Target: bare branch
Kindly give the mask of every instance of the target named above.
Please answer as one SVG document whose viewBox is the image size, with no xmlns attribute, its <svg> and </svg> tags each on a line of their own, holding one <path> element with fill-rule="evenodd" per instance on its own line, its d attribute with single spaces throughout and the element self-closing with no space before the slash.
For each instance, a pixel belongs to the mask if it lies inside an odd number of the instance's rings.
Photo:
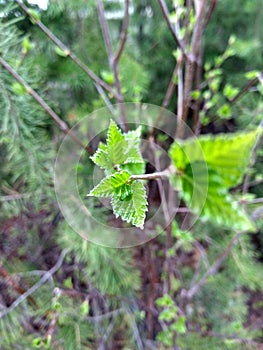
<svg viewBox="0 0 263 350">
<path fill-rule="evenodd" d="M 252 155 L 251 155 L 249 164 L 245 178 L 244 177 L 242 192 L 243 195 L 247 193 L 249 188 L 250 183 L 251 173 L 249 170 L 251 169 L 255 162 L 257 156 L 257 152 L 259 145 L 260 147 L 260 142 L 262 137 L 262 133 L 259 133 L 257 136 L 255 143 L 252 150 Z M 262 117 L 260 124 L 259 123 L 258 129 L 261 129 L 262 131 L 263 125 L 263 119 Z"/>
<path fill-rule="evenodd" d="M 0 264 L 0 276 L 2 276 L 5 280 L 8 285 L 17 293 L 21 295 L 25 293 L 26 291 L 23 287 L 22 288 L 18 282 L 14 279 L 12 275 L 10 275 L 8 271 L 2 266 Z M 35 300 L 30 296 L 29 295 L 28 299 L 30 303 L 36 307 L 37 307 L 37 304 Z"/>
<path fill-rule="evenodd" d="M 196 284 L 187 291 L 182 289 L 181 296 L 184 298 L 188 299 L 192 299 L 199 291 L 207 281 L 208 278 L 216 274 L 218 270 L 226 259 L 231 251 L 233 247 L 238 241 L 244 232 L 243 233 L 242 231 L 237 233 L 227 246 L 223 252 L 218 258 L 215 262 L 207 271 L 197 284 Z"/>
<path fill-rule="evenodd" d="M 179 121 L 178 128 L 177 127 L 176 137 L 180 138 L 184 138 L 185 125 L 188 115 L 190 94 L 192 89 L 196 67 L 200 62 L 201 58 L 200 56 L 200 52 L 202 45 L 202 39 L 204 27 L 204 21 L 206 10 L 206 6 L 207 0 L 195 0 L 196 16 L 196 20 L 192 36 L 190 52 L 193 58 L 191 61 L 186 61 L 185 75 L 184 80 L 184 87 L 183 110 L 182 117 Z"/>
<path fill-rule="evenodd" d="M 175 89 L 175 78 L 177 74 L 177 69 L 178 71 L 177 64 L 176 66 L 171 77 L 166 93 L 164 99 L 159 113 L 154 124 L 150 133 L 149 134 L 149 139 L 154 137 L 155 135 L 156 129 L 159 124 L 160 120 L 161 121 L 163 114 L 165 110 L 168 106 Z"/>
<path fill-rule="evenodd" d="M 2 318 L 8 314 L 12 311 L 30 296 L 46 282 L 51 278 L 53 274 L 57 272 L 60 268 L 66 255 L 68 251 L 68 249 L 64 249 L 61 254 L 57 262 L 50 270 L 45 273 L 41 279 L 24 293 L 18 298 L 7 308 L 3 310 L 0 314 L 0 318 Z"/>
<path fill-rule="evenodd" d="M 178 79 L 178 91 L 177 104 L 177 108 L 178 124 L 180 124 L 180 121 L 183 117 L 183 112 L 184 96 L 183 98 L 184 90 L 183 72 L 182 63 L 182 59 L 179 58 L 178 61 L 178 67 L 177 71 Z"/>
<path fill-rule="evenodd" d="M 24 86 L 28 94 L 30 94 L 38 103 L 52 118 L 59 127 L 65 134 L 69 134 L 72 139 L 78 144 L 86 150 L 87 152 L 92 154 L 93 152 L 88 146 L 84 145 L 80 139 L 73 133 L 72 132 L 69 127 L 50 107 L 41 97 L 36 91 L 31 88 L 31 86 L 7 63 L 0 55 L 0 63 L 18 82 Z"/>
<path fill-rule="evenodd" d="M 167 178 L 176 172 L 175 168 L 171 165 L 166 169 L 162 171 L 149 174 L 133 175 L 131 175 L 128 181 L 137 180 L 150 180 L 165 179 Z"/>
<path fill-rule="evenodd" d="M 207 12 L 205 22 L 205 27 L 208 24 L 211 18 L 217 4 L 218 0 L 211 0 L 210 6 Z"/>
<path fill-rule="evenodd" d="M 258 77 L 255 78 L 251 80 L 244 86 L 243 87 L 234 97 L 234 98 L 228 103 L 233 104 L 236 102 L 248 92 L 250 88 L 254 86 L 258 81 Z"/>
<path fill-rule="evenodd" d="M 102 2 L 101 0 L 97 0 L 97 5 L 100 25 L 102 30 L 104 40 L 108 55 L 109 63 L 114 75 L 114 84 L 116 88 L 116 92 L 115 94 L 116 98 L 120 111 L 120 117 L 123 124 L 124 129 L 126 129 L 126 125 L 127 123 L 125 115 L 124 101 L 121 89 L 121 85 L 119 77 L 118 66 L 118 60 L 116 61 L 113 51 L 108 25 L 105 15 L 104 7 Z"/>
<path fill-rule="evenodd" d="M 162 13 L 169 29 L 179 48 L 182 50 L 183 54 L 187 60 L 191 62 L 194 61 L 194 57 L 189 53 L 188 54 L 187 49 L 183 41 L 181 40 L 176 32 L 173 27 L 171 22 L 169 18 L 169 12 L 165 0 L 158 0 Z"/>
<path fill-rule="evenodd" d="M 117 64 L 120 58 L 124 48 L 127 38 L 129 22 L 129 1 L 131 0 L 125 0 L 125 12 L 122 29 L 120 38 L 120 43 L 119 48 L 116 54 L 114 59 L 114 63 Z"/>
<path fill-rule="evenodd" d="M 34 20 L 34 22 L 60 49 L 64 51 L 65 55 L 69 57 L 97 84 L 99 85 L 109 92 L 113 92 L 111 86 L 107 84 L 102 80 L 85 64 L 64 44 L 39 20 L 35 18 L 24 3 L 19 0 L 15 0 L 16 2 L 24 12 Z"/>
<path fill-rule="evenodd" d="M 248 338 L 239 337 L 238 335 L 232 334 L 223 334 L 210 331 L 198 332 L 190 330 L 188 331 L 191 333 L 197 333 L 204 337 L 213 337 L 223 339 L 236 340 L 237 343 L 247 344 L 260 345 L 260 344 L 252 339 Z"/>
<path fill-rule="evenodd" d="M 105 15 L 105 12 L 103 4 L 101 0 L 97 0 L 97 6 L 98 10 L 99 20 L 101 27 L 103 35 L 104 40 L 106 47 L 108 55 L 110 66 L 112 66 L 114 58 L 112 45 L 110 37 L 109 30 L 107 22 Z"/>
</svg>

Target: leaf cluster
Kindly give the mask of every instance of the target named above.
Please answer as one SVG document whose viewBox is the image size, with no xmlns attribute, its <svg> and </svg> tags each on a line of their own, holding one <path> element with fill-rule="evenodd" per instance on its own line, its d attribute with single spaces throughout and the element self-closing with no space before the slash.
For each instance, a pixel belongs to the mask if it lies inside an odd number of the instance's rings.
<svg viewBox="0 0 263 350">
<path fill-rule="evenodd" d="M 91 158 L 95 164 L 105 171 L 106 176 L 95 188 L 91 190 L 88 196 L 105 197 L 111 197 L 111 202 L 114 214 L 118 217 L 120 216 L 123 220 L 136 226 L 142 228 L 144 223 L 147 208 L 146 191 L 144 185 L 139 181 L 130 180 L 130 175 L 144 171 L 144 162 L 139 148 L 141 128 L 123 134 L 114 121 L 111 121 L 108 131 L 106 144 L 100 143 L 96 152 Z"/>
</svg>

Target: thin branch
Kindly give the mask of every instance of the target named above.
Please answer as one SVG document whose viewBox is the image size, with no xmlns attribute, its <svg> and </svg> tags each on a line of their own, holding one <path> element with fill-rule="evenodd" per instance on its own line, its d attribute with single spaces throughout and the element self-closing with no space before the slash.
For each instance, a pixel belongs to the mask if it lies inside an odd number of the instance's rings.
<svg viewBox="0 0 263 350">
<path fill-rule="evenodd" d="M 99 20 L 101 27 L 105 44 L 107 50 L 110 66 L 112 66 L 114 58 L 113 50 L 107 22 L 105 15 L 105 12 L 103 4 L 101 0 L 97 0 L 97 6 L 98 10 Z"/>
<path fill-rule="evenodd" d="M 95 84 L 97 90 L 99 94 L 100 94 L 109 110 L 112 114 L 112 115 L 116 115 L 114 114 L 116 113 L 113 106 L 108 97 L 101 86 L 97 84 Z"/>
<path fill-rule="evenodd" d="M 131 175 L 128 181 L 137 180 L 150 180 L 165 179 L 170 177 L 171 175 L 176 173 L 176 172 L 175 168 L 171 165 L 169 167 L 162 171 L 149 174 L 133 175 Z"/>
<path fill-rule="evenodd" d="M 259 133 L 257 136 L 255 143 L 252 150 L 252 154 L 250 158 L 249 166 L 247 170 L 247 173 L 243 182 L 242 194 L 244 195 L 245 194 L 248 192 L 250 182 L 251 174 L 250 170 L 254 164 L 257 156 L 257 151 L 261 141 L 262 133 Z M 262 131 L 263 125 L 263 117 L 258 127 L 258 129 L 261 129 Z"/>
<path fill-rule="evenodd" d="M 240 98 L 248 92 L 250 88 L 254 86 L 258 81 L 258 77 L 255 78 L 251 80 L 244 86 L 243 87 L 236 95 L 233 99 L 228 102 L 231 104 L 231 105 L 238 101 Z"/>
<path fill-rule="evenodd" d="M 194 62 L 194 58 L 191 54 L 187 52 L 187 49 L 183 41 L 181 40 L 176 32 L 173 27 L 171 22 L 169 18 L 169 12 L 165 0 L 158 0 L 162 13 L 169 29 L 178 46 L 182 51 L 183 54 L 188 61 L 193 62 Z"/>
<path fill-rule="evenodd" d="M 201 103 L 201 99 L 199 96 L 194 103 L 193 120 L 193 130 L 195 135 L 198 135 L 200 132 L 201 123 L 200 122 L 200 113 Z M 198 56 L 198 61 L 195 74 L 195 90 L 201 91 L 202 70 L 202 65 L 203 49 L 201 45 L 200 47 Z"/>
<path fill-rule="evenodd" d="M 116 64 L 118 63 L 122 53 L 124 49 L 125 44 L 127 39 L 128 30 L 129 22 L 129 1 L 131 0 L 125 0 L 125 12 L 122 29 L 120 38 L 120 43 L 119 48 L 114 58 L 114 63 Z"/>
<path fill-rule="evenodd" d="M 153 127 L 149 135 L 149 139 L 153 138 L 155 135 L 156 129 L 158 126 L 162 118 L 163 114 L 165 110 L 168 106 L 175 89 L 175 78 L 177 74 L 178 69 L 178 65 L 176 65 L 176 66 L 171 77 L 166 93 L 164 99 L 159 113 L 157 117 Z"/>
<path fill-rule="evenodd" d="M 0 276 L 2 276 L 5 280 L 8 285 L 19 294 L 21 295 L 25 293 L 27 291 L 22 287 L 21 287 L 9 272 L 2 266 L 0 266 Z M 37 304 L 33 297 L 29 296 L 29 302 L 36 307 L 37 307 Z"/>
<path fill-rule="evenodd" d="M 115 317 L 123 313 L 125 314 L 127 312 L 124 309 L 120 308 L 100 315 L 92 316 L 86 316 L 85 319 L 89 321 L 96 322 L 104 321 L 109 318 Z"/>
<path fill-rule="evenodd" d="M 115 95 L 120 111 L 120 117 L 123 124 L 124 129 L 126 129 L 127 120 L 126 120 L 124 104 L 124 100 L 121 89 L 121 85 L 119 77 L 118 64 L 118 60 L 116 60 L 113 51 L 112 43 L 111 42 L 108 24 L 105 15 L 104 7 L 102 2 L 101 0 L 97 0 L 97 5 L 99 20 L 103 35 L 104 40 L 108 55 L 109 63 L 110 66 L 113 72 L 114 78 L 114 84 L 116 88 L 116 92 Z"/>
<path fill-rule="evenodd" d="M 245 201 L 245 204 L 250 204 L 248 205 L 252 204 L 256 204 L 263 203 L 263 198 L 255 198 L 255 199 L 247 201 Z M 244 203 L 244 201 L 240 201 L 243 203 Z"/>
<path fill-rule="evenodd" d="M 69 57 L 97 84 L 103 87 L 107 91 L 112 93 L 112 87 L 99 78 L 93 71 L 89 69 L 87 65 L 85 64 L 64 44 L 43 24 L 40 20 L 35 18 L 25 4 L 23 3 L 19 0 L 15 0 L 16 2 L 19 6 L 34 22 L 49 38 L 50 39 Z"/>
<path fill-rule="evenodd" d="M 205 20 L 205 27 L 208 24 L 211 18 L 217 4 L 218 0 L 211 0 L 210 6 L 207 12 Z"/>
<path fill-rule="evenodd" d="M 15 79 L 17 81 L 24 86 L 28 94 L 30 94 L 47 113 L 51 116 L 54 121 L 65 134 L 69 134 L 70 137 L 78 144 L 85 149 L 88 153 L 93 154 L 93 152 L 88 146 L 84 145 L 80 139 L 73 133 L 69 127 L 50 107 L 41 97 L 36 91 L 32 89 L 32 87 L 6 62 L 0 55 L 0 63 Z"/>
<path fill-rule="evenodd" d="M 196 284 L 187 291 L 182 289 L 181 296 L 184 298 L 188 299 L 192 299 L 199 291 L 207 281 L 208 278 L 216 274 L 218 270 L 226 259 L 231 251 L 233 247 L 238 241 L 244 232 L 243 233 L 242 231 L 237 233 L 227 246 L 223 252 L 218 258 L 215 262 L 207 271 L 197 284 Z"/>
<path fill-rule="evenodd" d="M 109 337 L 113 330 L 115 323 L 115 319 L 113 319 L 110 323 L 106 331 L 103 335 L 102 339 L 98 348 L 98 350 L 105 350 L 106 348 L 106 344 Z"/>
<path fill-rule="evenodd" d="M 45 273 L 41 279 L 24 293 L 18 298 L 7 308 L 0 313 L 0 318 L 2 318 L 8 314 L 28 298 L 47 281 L 51 278 L 53 274 L 57 272 L 60 268 L 68 251 L 68 249 L 64 249 L 61 254 L 57 262 L 50 270 Z"/>
<path fill-rule="evenodd" d="M 231 334 L 223 334 L 210 331 L 199 332 L 190 330 L 187 330 L 191 333 L 197 333 L 204 337 L 213 337 L 223 339 L 237 340 L 235 341 L 245 344 L 261 345 L 257 342 L 252 339 L 248 338 L 244 338 L 237 336 L 239 335 Z"/>
<path fill-rule="evenodd" d="M 183 106 L 184 100 L 183 96 L 184 90 L 183 71 L 182 66 L 182 60 L 180 57 L 178 60 L 178 68 L 177 72 L 178 78 L 178 85 L 177 108 L 178 124 L 180 124 L 181 119 L 182 121 L 183 113 Z"/>
<path fill-rule="evenodd" d="M 28 198 L 30 198 L 30 194 L 15 194 L 11 195 L 1 196 L 0 199 L 1 202 L 7 201 L 18 200 Z"/>
</svg>

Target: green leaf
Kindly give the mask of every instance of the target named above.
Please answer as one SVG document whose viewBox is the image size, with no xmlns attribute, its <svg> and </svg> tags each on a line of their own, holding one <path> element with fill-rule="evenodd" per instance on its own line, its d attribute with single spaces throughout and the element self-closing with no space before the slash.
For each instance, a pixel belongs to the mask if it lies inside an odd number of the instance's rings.
<svg viewBox="0 0 263 350">
<path fill-rule="evenodd" d="M 101 182 L 94 188 L 93 188 L 87 196 L 104 197 L 109 197 L 115 194 L 120 194 L 118 195 L 123 196 L 123 192 L 122 188 L 125 188 L 122 186 L 131 186 L 126 184 L 130 176 L 130 174 L 126 172 L 122 172 L 120 173 L 116 173 L 105 178 L 101 180 Z"/>
<path fill-rule="evenodd" d="M 110 176 L 110 180 L 111 186 L 114 190 L 115 189 L 122 186 L 123 185 L 127 182 L 130 176 L 131 175 L 127 172 L 122 172 L 120 173 L 116 173 Z"/>
<path fill-rule="evenodd" d="M 21 96 L 25 95 L 27 92 L 27 90 L 24 85 L 21 84 L 17 82 L 14 82 L 12 85 L 13 92 L 18 95 Z"/>
<path fill-rule="evenodd" d="M 111 185 L 114 190 L 114 194 L 118 197 L 118 199 L 122 201 L 131 199 L 132 195 L 132 189 L 131 184 L 127 184 L 127 182 L 130 176 L 130 174 L 126 172 L 121 172 L 123 173 L 117 173 L 115 174 L 110 177 L 111 181 Z"/>
<path fill-rule="evenodd" d="M 125 163 L 144 163 L 140 150 L 140 140 L 141 130 L 141 126 L 136 129 L 137 130 L 129 131 L 129 132 L 125 134 L 125 139 L 127 142 L 127 146 L 128 146 L 126 151 L 127 157 Z"/>
<path fill-rule="evenodd" d="M 131 185 L 132 196 L 127 200 L 121 200 L 117 194 L 113 195 L 111 203 L 112 203 L 113 210 L 116 217 L 121 217 L 125 221 L 137 227 L 143 228 L 144 223 L 146 215 L 147 207 L 146 191 L 142 183 L 138 181 L 134 181 Z"/>
<path fill-rule="evenodd" d="M 174 303 L 170 295 L 166 294 L 164 295 L 163 296 L 158 298 L 155 302 L 158 307 L 168 307 L 174 305 Z"/>
<path fill-rule="evenodd" d="M 81 316 L 87 316 L 89 314 L 90 308 L 89 302 L 90 301 L 86 300 L 80 305 L 80 312 Z"/>
<path fill-rule="evenodd" d="M 232 113 L 231 112 L 231 108 L 229 104 L 227 103 L 224 104 L 224 105 L 220 107 L 217 111 L 218 116 L 223 119 L 226 119 L 231 118 Z"/>
<path fill-rule="evenodd" d="M 169 152 L 170 156 L 180 175 L 182 190 L 180 194 L 192 211 L 217 224 L 233 228 L 239 230 L 254 230 L 254 227 L 249 218 L 233 197 L 228 193 L 228 189 L 237 185 L 241 182 L 250 161 L 252 150 L 259 132 L 259 130 L 247 133 L 228 135 L 206 136 L 202 136 L 198 139 L 192 139 L 175 142 L 171 147 Z"/>
<path fill-rule="evenodd" d="M 180 194 L 185 201 L 194 213 L 201 215 L 203 219 L 211 221 L 218 225 L 238 230 L 254 230 L 254 226 L 242 208 L 228 192 L 226 187 L 223 186 L 222 178 L 213 170 L 208 170 L 208 184 L 206 174 L 204 174 L 204 166 L 200 163 L 200 170 L 198 174 L 198 169 L 199 163 L 194 164 L 195 171 L 194 175 L 190 164 L 187 165 L 181 178 L 183 191 Z M 205 203 L 199 198 L 204 198 L 205 195 Z"/>
<path fill-rule="evenodd" d="M 97 150 L 94 155 L 90 157 L 93 162 L 97 165 L 103 169 L 108 170 L 112 169 L 112 163 L 109 161 L 107 153 L 107 147 L 105 144 L 101 143 L 100 143 Z"/>
<path fill-rule="evenodd" d="M 36 337 L 38 338 L 34 338 L 32 341 L 32 346 L 35 348 L 40 348 L 42 345 L 42 341 L 41 337 Z"/>
<path fill-rule="evenodd" d="M 69 50 L 64 50 L 60 48 L 57 46 L 55 46 L 54 49 L 57 55 L 62 56 L 60 57 L 65 57 L 69 56 L 70 53 Z"/>
<path fill-rule="evenodd" d="M 36 22 L 37 21 L 41 20 L 40 19 L 40 15 L 36 10 L 32 9 L 28 9 L 28 13 L 29 12 L 31 16 L 31 20 L 34 25 Z"/>
<path fill-rule="evenodd" d="M 106 174 L 109 175 L 116 171 L 116 166 L 123 170 L 127 171 L 131 174 L 140 174 L 144 173 L 145 168 L 145 164 L 140 151 L 140 139 L 141 129 L 140 127 L 133 131 L 123 134 L 114 121 L 111 120 L 107 136 L 106 144 L 100 143 L 98 148 L 94 155 L 91 158 L 94 163 L 106 171 Z"/>
<path fill-rule="evenodd" d="M 145 164 L 144 162 L 142 163 L 130 163 L 124 164 L 120 166 L 120 169 L 129 172 L 131 174 L 135 175 L 144 174 L 145 172 Z"/>
<path fill-rule="evenodd" d="M 226 98 L 230 100 L 234 98 L 239 92 L 239 89 L 234 87 L 230 84 L 226 84 L 224 88 L 223 93 Z"/>
<path fill-rule="evenodd" d="M 34 46 L 32 42 L 31 43 L 28 37 L 25 37 L 22 42 L 23 52 L 25 54 L 27 54 Z"/>
<path fill-rule="evenodd" d="M 180 141 L 179 140 L 173 143 L 170 149 L 169 154 L 176 168 L 183 171 L 188 163 L 192 164 L 192 163 L 197 161 L 206 162 L 208 167 L 216 171 L 223 181 L 223 186 L 228 188 L 236 186 L 241 182 L 251 158 L 251 152 L 252 150 L 259 132 L 258 130 L 246 133 L 232 134 L 220 134 L 215 136 L 207 135 L 196 138 Z"/>
<path fill-rule="evenodd" d="M 111 72 L 103 70 L 101 73 L 101 76 L 103 80 L 107 83 L 111 85 L 114 83 L 114 74 Z"/>
<path fill-rule="evenodd" d="M 185 316 L 179 316 L 177 321 L 172 325 L 172 329 L 175 331 L 180 334 L 185 334 L 187 330 L 186 327 L 186 321 Z"/>
<path fill-rule="evenodd" d="M 104 197 L 108 197 L 112 195 L 114 191 L 111 185 L 111 181 L 110 177 L 106 177 L 108 178 L 104 178 L 95 188 L 93 188 L 87 196 Z"/>
</svg>

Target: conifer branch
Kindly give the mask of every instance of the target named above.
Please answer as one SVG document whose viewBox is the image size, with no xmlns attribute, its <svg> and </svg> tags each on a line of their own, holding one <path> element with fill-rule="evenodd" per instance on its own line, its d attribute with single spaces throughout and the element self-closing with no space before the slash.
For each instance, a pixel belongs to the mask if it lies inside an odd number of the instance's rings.
<svg viewBox="0 0 263 350">
<path fill-rule="evenodd" d="M 55 123 L 59 126 L 60 130 L 67 134 L 78 144 L 85 149 L 88 153 L 92 154 L 93 152 L 88 146 L 84 145 L 80 139 L 73 133 L 65 121 L 62 120 L 51 108 L 42 98 L 36 91 L 32 89 L 32 87 L 13 69 L 0 55 L 0 63 L 15 79 L 17 81 L 24 86 L 28 94 L 30 94 L 41 107 L 51 116 Z"/>
</svg>

